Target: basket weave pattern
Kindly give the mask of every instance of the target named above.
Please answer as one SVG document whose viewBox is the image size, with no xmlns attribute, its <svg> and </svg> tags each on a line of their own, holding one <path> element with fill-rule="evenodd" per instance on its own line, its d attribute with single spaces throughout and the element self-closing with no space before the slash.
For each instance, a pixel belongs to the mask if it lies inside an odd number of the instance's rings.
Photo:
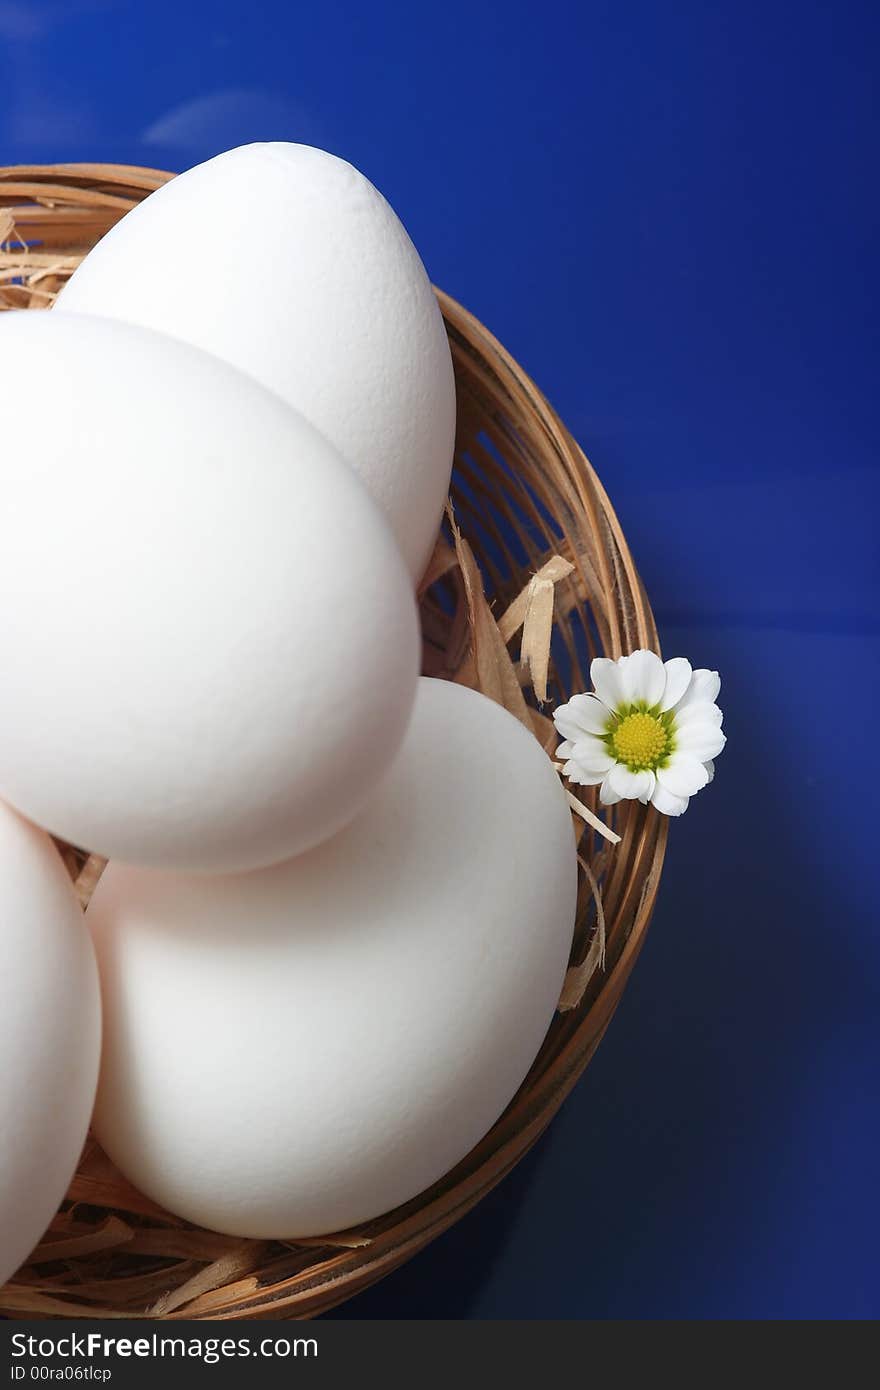
<svg viewBox="0 0 880 1390">
<path fill-rule="evenodd" d="M 653 908 L 666 844 L 666 820 L 633 801 L 599 809 L 594 789 L 574 789 L 622 838 L 612 848 L 576 819 L 582 870 L 572 965 L 561 1009 L 523 1086 L 494 1128 L 450 1174 L 412 1202 L 357 1230 L 302 1242 L 255 1242 L 198 1231 L 157 1208 L 127 1184 L 90 1139 L 64 1206 L 30 1261 L 0 1294 L 0 1311 L 12 1316 L 152 1316 L 196 1318 L 310 1317 L 338 1304 L 401 1264 L 471 1209 L 516 1163 L 539 1137 L 593 1055 L 612 1017 L 640 949 Z M 531 577 L 555 555 L 573 567 L 554 586 L 553 634 L 548 689 L 551 705 L 589 687 L 589 659 L 658 645 L 652 613 L 618 521 L 590 464 L 533 382 L 483 326 L 455 301 L 438 291 L 452 351 L 458 392 L 458 429 L 450 514 L 420 595 L 425 673 L 477 686 L 527 719 L 551 753 L 554 740 L 502 618 L 528 590 Z M 0 309 L 49 307 L 59 287 L 99 236 L 170 174 L 127 166 L 69 165 L 0 169 Z M 84 902 L 102 866 L 71 847 L 59 846 Z M 182 248 L 197 274 L 198 247 Z"/>
</svg>

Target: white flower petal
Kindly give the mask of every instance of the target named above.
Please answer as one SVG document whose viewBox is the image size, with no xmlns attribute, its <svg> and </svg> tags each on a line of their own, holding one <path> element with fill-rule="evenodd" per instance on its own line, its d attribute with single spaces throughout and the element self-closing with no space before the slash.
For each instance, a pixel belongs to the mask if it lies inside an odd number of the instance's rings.
<svg viewBox="0 0 880 1390">
<path fill-rule="evenodd" d="M 721 686 L 721 680 L 718 672 L 700 668 L 693 672 L 690 684 L 678 705 L 679 709 L 696 702 L 703 702 L 714 703 L 717 699 Z"/>
<path fill-rule="evenodd" d="M 575 743 L 584 731 L 571 713 L 568 703 L 556 709 L 553 714 L 553 718 L 556 729 L 565 741 Z"/>
<path fill-rule="evenodd" d="M 662 660 L 653 652 L 641 649 L 631 654 L 621 665 L 621 680 L 625 698 L 628 703 L 644 702 L 649 708 L 659 704 L 663 697 L 666 681 L 666 672 Z"/>
<path fill-rule="evenodd" d="M 691 797 L 708 783 L 708 775 L 702 762 L 690 755 L 676 751 L 667 766 L 657 770 L 657 783 L 677 797 Z"/>
<path fill-rule="evenodd" d="M 723 713 L 718 705 L 701 701 L 678 708 L 674 713 L 674 726 L 676 730 L 696 724 L 701 722 L 719 728 L 723 722 Z"/>
<path fill-rule="evenodd" d="M 568 703 L 558 708 L 554 713 L 554 721 L 557 727 L 567 738 L 576 740 L 581 733 L 604 734 L 611 720 L 611 713 L 601 701 L 591 694 L 579 694 L 572 697 Z"/>
<path fill-rule="evenodd" d="M 596 658 L 591 662 L 590 673 L 596 696 L 610 710 L 616 710 L 624 701 L 620 664 L 609 658 Z"/>
<path fill-rule="evenodd" d="M 644 804 L 648 804 L 654 794 L 656 787 L 656 777 L 653 771 L 648 771 L 647 776 L 649 780 L 645 791 L 639 796 L 639 800 Z"/>
<path fill-rule="evenodd" d="M 659 812 L 668 816 L 679 816 L 688 808 L 689 798 L 675 795 L 669 791 L 658 781 L 651 799 L 652 803 Z"/>
<path fill-rule="evenodd" d="M 602 740 L 593 735 L 586 734 L 580 737 L 574 744 L 571 756 L 572 760 L 588 770 L 601 771 L 604 775 L 614 764 L 615 760 Z"/>
<path fill-rule="evenodd" d="M 710 760 L 704 763 L 704 766 L 707 773 L 708 779 L 707 785 L 711 784 L 714 779 L 715 771 L 714 762 Z"/>
<path fill-rule="evenodd" d="M 692 676 L 692 668 L 690 663 L 686 658 L 678 657 L 665 661 L 666 683 L 661 705 L 661 711 L 665 711 L 677 704 L 689 687 Z"/>
<path fill-rule="evenodd" d="M 614 789 L 611 783 L 611 772 L 604 779 L 601 786 L 599 794 L 600 803 L 604 805 L 613 805 L 624 799 Z"/>
<path fill-rule="evenodd" d="M 679 753 L 690 756 L 703 763 L 718 756 L 725 746 L 726 738 L 722 730 L 712 723 L 696 721 L 675 730 L 675 758 Z"/>
<path fill-rule="evenodd" d="M 591 786 L 597 785 L 603 782 L 607 774 L 603 771 L 594 772 L 583 768 L 573 760 L 569 760 L 564 766 L 563 771 L 568 780 L 578 785 Z"/>
<path fill-rule="evenodd" d="M 574 742 L 566 740 L 557 747 L 555 755 L 557 759 L 566 759 L 571 756 L 574 746 Z"/>
<path fill-rule="evenodd" d="M 563 770 L 570 782 L 579 787 L 596 787 L 603 782 L 608 774 L 604 773 L 590 773 L 582 767 L 578 767 L 576 763 L 567 763 Z"/>
<path fill-rule="evenodd" d="M 608 775 L 608 783 L 613 791 L 622 799 L 641 799 L 646 796 L 650 797 L 653 787 L 654 776 L 651 772 L 646 770 L 634 772 L 621 763 L 616 763 Z"/>
</svg>

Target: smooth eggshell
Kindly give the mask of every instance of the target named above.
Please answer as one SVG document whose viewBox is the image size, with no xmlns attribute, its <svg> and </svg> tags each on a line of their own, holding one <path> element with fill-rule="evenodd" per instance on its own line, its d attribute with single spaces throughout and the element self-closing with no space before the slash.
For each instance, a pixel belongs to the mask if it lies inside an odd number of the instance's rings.
<svg viewBox="0 0 880 1390">
<path fill-rule="evenodd" d="M 447 1172 L 488 1131 L 522 1082 L 554 1015 L 572 940 L 578 870 L 570 814 L 556 774 L 535 739 L 505 710 L 466 688 L 422 677 L 410 728 L 399 756 L 367 809 L 338 836 L 303 857 L 259 874 L 213 879 L 158 874 L 109 865 L 86 914 L 97 948 L 106 1009 L 105 1044 L 95 1123 L 100 1141 L 130 1181 L 175 1213 L 205 1227 L 249 1237 L 309 1236 L 359 1223 L 409 1199 Z"/>
<path fill-rule="evenodd" d="M 94 951 L 68 876 L 51 840 L 0 802 L 0 1074 L 0 1286 L 12 1275 L 39 1241 L 62 1200 L 76 1168 L 87 1133 L 97 1081 L 100 1045 L 100 999 Z"/>
<path fill-rule="evenodd" d="M 418 624 L 410 580 L 386 522 L 357 478 L 313 427 L 272 393 L 211 355 L 149 331 L 103 319 L 22 311 L 0 315 L 0 369 L 8 402 L 0 454 L 0 795 L 50 832 L 108 857 L 191 870 L 241 870 L 278 861 L 331 835 L 363 804 L 399 747 L 414 698 L 419 660 Z"/>
<path fill-rule="evenodd" d="M 101 239 L 59 295 L 55 310 L 91 313 L 135 322 L 196 344 L 245 370 L 305 414 L 356 469 L 389 518 L 413 576 L 419 578 L 431 555 L 449 485 L 455 428 L 455 388 L 449 347 L 441 315 L 423 264 L 399 219 L 373 185 L 349 163 L 312 146 L 267 142 L 232 149 L 184 173 L 149 196 Z"/>
</svg>

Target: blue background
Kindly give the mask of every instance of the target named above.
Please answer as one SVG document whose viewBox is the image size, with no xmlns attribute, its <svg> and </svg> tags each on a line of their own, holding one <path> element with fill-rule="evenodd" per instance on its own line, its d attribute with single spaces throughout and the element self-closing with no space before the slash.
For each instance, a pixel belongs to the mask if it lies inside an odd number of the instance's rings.
<svg viewBox="0 0 880 1390">
<path fill-rule="evenodd" d="M 24 3 L 0 1 L 0 161 L 112 160 L 181 169 L 235 143 L 278 137 L 321 144 L 360 165 L 402 215 L 435 280 L 485 321 L 537 379 L 588 452 L 610 490 L 655 604 L 665 651 L 721 670 L 729 742 L 714 785 L 672 829 L 668 864 L 650 940 L 606 1043 L 551 1131 L 511 1179 L 427 1253 L 343 1310 L 339 1316 L 564 1317 L 862 1317 L 879 1315 L 878 1250 L 878 695 L 878 105 L 874 91 L 880 12 L 876 4 L 692 3 L 322 3 Z"/>
</svg>

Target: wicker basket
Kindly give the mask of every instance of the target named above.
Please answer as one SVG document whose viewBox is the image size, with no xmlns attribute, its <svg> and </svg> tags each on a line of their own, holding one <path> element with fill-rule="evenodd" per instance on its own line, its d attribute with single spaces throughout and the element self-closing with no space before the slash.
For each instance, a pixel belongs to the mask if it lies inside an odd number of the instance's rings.
<svg viewBox="0 0 880 1390">
<path fill-rule="evenodd" d="M 506 1175 L 541 1134 L 591 1058 L 615 1010 L 641 946 L 653 907 L 666 843 L 666 821 L 651 809 L 628 801 L 602 813 L 622 841 L 612 849 L 578 818 L 582 878 L 572 964 L 561 1006 L 538 1058 L 513 1102 L 483 1141 L 445 1178 L 420 1197 L 358 1230 L 302 1242 L 248 1242 L 195 1230 L 158 1209 L 124 1181 L 90 1140 L 64 1206 L 30 1261 L 0 1294 L 0 1310 L 14 1317 L 154 1316 L 194 1318 L 310 1317 L 340 1303 L 407 1260 L 460 1218 Z M 517 635 L 532 576 L 555 556 L 553 634 L 548 690 L 554 704 L 587 687 L 590 657 L 658 645 L 651 610 L 614 512 L 588 461 L 534 384 L 481 324 L 448 296 L 438 292 L 455 364 L 459 413 L 451 514 L 420 595 L 426 672 L 476 685 L 527 718 L 548 748 L 553 737 L 520 661 Z M 68 165 L 0 169 L 0 308 L 48 307 L 57 289 L 96 240 L 134 204 L 172 175 L 129 166 Z M 85 901 L 101 865 L 62 845 L 72 875 Z M 578 789 L 589 808 L 596 813 L 595 791 Z"/>
</svg>

